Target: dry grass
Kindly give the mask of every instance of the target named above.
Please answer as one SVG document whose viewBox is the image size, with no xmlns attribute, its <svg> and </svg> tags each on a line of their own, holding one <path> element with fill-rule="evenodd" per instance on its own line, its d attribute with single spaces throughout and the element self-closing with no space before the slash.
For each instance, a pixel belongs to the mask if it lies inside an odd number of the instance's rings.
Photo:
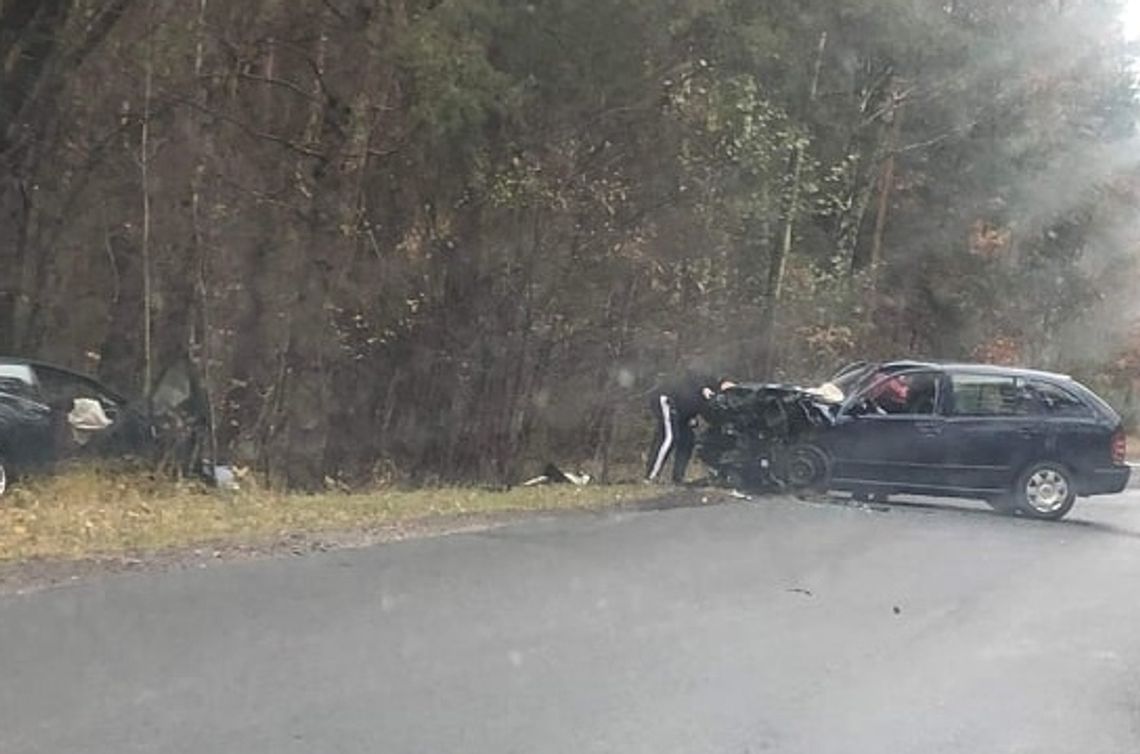
<svg viewBox="0 0 1140 754">
<path fill-rule="evenodd" d="M 91 556 L 147 553 L 206 544 L 256 544 L 296 534 L 336 532 L 468 514 L 596 508 L 649 497 L 656 491 L 646 486 L 611 486 L 518 488 L 503 492 L 460 488 L 407 491 L 387 489 L 365 494 L 286 495 L 254 490 L 228 494 L 205 490 L 197 486 L 82 469 L 12 489 L 0 502 L 0 562 L 37 558 L 73 559 Z"/>
</svg>

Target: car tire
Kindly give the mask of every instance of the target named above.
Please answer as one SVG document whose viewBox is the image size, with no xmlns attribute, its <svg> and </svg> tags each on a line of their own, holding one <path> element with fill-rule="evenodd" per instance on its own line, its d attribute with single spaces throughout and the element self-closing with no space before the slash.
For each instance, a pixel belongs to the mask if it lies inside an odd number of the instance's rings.
<svg viewBox="0 0 1140 754">
<path fill-rule="evenodd" d="M 831 460 L 827 453 L 818 446 L 806 443 L 796 445 L 789 449 L 787 457 L 786 468 L 787 483 L 790 487 L 818 492 L 827 492 L 831 478 Z"/>
<path fill-rule="evenodd" d="M 1076 500 L 1076 487 L 1072 474 L 1066 466 L 1057 462 L 1046 461 L 1033 464 L 1020 475 L 1011 500 L 1022 515 L 1036 519 L 1056 521 L 1068 514 Z"/>
</svg>

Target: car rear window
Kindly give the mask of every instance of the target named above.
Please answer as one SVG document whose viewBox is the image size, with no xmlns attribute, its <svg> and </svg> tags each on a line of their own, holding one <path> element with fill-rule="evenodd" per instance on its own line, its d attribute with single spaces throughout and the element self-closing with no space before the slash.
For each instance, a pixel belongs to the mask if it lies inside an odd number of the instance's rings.
<svg viewBox="0 0 1140 754">
<path fill-rule="evenodd" d="M 951 378 L 952 393 L 949 414 L 959 416 L 1011 416 L 1025 413 L 1019 394 L 1015 378 L 991 375 L 953 374 Z"/>
<path fill-rule="evenodd" d="M 0 390 L 11 394 L 34 399 L 38 397 L 38 390 L 35 376 L 30 366 L 25 364 L 0 364 Z"/>
</svg>

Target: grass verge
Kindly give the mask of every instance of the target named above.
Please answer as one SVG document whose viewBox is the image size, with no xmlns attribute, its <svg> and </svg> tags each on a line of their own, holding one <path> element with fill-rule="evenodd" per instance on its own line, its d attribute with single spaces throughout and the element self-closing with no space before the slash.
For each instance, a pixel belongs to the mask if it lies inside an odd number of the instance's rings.
<svg viewBox="0 0 1140 754">
<path fill-rule="evenodd" d="M 157 552 L 206 544 L 237 545 L 261 543 L 300 534 L 350 531 L 477 514 L 592 509 L 659 496 L 660 490 L 640 485 L 574 487 L 566 485 L 516 489 L 502 492 L 468 488 L 448 488 L 408 491 L 391 489 L 355 494 L 292 495 L 250 490 L 225 495 L 188 485 L 111 474 L 92 469 L 81 469 L 12 489 L 0 502 L 0 563 L 38 558 L 71 559 Z"/>
</svg>

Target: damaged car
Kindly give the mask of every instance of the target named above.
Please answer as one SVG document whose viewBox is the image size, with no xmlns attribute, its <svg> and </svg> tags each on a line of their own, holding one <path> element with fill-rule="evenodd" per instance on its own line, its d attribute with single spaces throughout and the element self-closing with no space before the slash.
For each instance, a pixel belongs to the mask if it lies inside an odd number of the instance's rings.
<svg viewBox="0 0 1140 754">
<path fill-rule="evenodd" d="M 715 395 L 703 413 L 708 425 L 698 439 L 697 454 L 716 480 L 730 486 L 764 490 L 798 489 L 825 486 L 829 477 L 829 459 L 817 442 L 821 433 L 834 424 L 839 403 L 834 401 L 834 391 L 805 389 L 789 385 L 742 383 L 728 388 Z"/>
<path fill-rule="evenodd" d="M 709 426 L 701 438 L 700 458 L 726 483 L 757 487 L 830 489 L 850 492 L 856 496 L 885 498 L 893 493 L 982 499 L 998 510 L 1052 521 L 1066 516 L 1078 497 L 1122 492 L 1131 475 L 1126 460 L 1126 437 L 1121 418 L 1104 400 L 1071 377 L 1046 372 L 978 364 L 947 364 L 903 361 L 848 366 L 819 388 L 809 389 L 771 385 L 740 386 L 717 397 L 708 413 Z"/>
<path fill-rule="evenodd" d="M 190 367 L 180 362 L 165 371 L 150 399 L 131 400 L 89 376 L 48 364 L 22 359 L 0 358 L 0 494 L 4 493 L 15 476 L 49 470 L 59 462 L 77 458 L 141 458 L 158 465 L 190 470 L 199 463 L 208 433 L 208 409 Z"/>
</svg>

